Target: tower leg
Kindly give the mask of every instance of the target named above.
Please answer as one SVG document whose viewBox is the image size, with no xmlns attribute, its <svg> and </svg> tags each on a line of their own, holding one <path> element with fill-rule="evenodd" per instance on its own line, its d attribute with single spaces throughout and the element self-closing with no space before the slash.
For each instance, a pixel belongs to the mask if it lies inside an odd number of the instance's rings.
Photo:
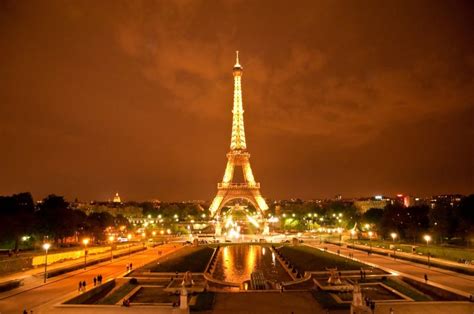
<svg viewBox="0 0 474 314">
<path fill-rule="evenodd" d="M 219 219 L 216 223 L 215 228 L 215 236 L 221 236 L 222 234 L 222 227 L 220 222 Z"/>
<path fill-rule="evenodd" d="M 265 222 L 264 225 L 262 235 L 269 235 L 270 233 L 269 229 L 269 225 L 268 222 Z"/>
</svg>

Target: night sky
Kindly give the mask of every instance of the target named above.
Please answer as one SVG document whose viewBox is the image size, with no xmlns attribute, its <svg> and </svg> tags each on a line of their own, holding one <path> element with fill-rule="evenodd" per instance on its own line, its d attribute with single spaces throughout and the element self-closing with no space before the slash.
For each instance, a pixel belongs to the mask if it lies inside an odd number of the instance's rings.
<svg viewBox="0 0 474 314">
<path fill-rule="evenodd" d="M 474 8 L 472 1 L 126 1 L 15 1 L 0 1 L 0 195 L 30 190 L 36 199 L 54 193 L 81 200 L 110 199 L 117 190 L 124 200 L 171 200 L 212 199 L 224 172 L 231 132 L 234 53 L 239 50 L 243 69 L 243 95 L 247 143 L 256 180 L 262 183 L 262 196 L 273 199 L 330 197 L 341 193 L 344 197 L 403 193 L 422 196 L 443 193 L 472 193 L 474 189 Z"/>
</svg>

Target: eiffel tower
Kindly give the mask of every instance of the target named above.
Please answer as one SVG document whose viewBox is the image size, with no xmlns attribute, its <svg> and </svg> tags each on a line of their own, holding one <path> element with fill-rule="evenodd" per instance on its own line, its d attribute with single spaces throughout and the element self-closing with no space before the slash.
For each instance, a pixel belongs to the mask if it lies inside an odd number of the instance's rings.
<svg viewBox="0 0 474 314">
<path fill-rule="evenodd" d="M 232 135 L 231 138 L 230 150 L 227 154 L 227 163 L 222 182 L 217 184 L 217 194 L 213 200 L 209 209 L 212 215 L 218 217 L 222 208 L 229 202 L 235 199 L 245 199 L 251 203 L 261 215 L 269 208 L 260 192 L 260 184 L 256 182 L 251 167 L 249 159 L 250 155 L 247 151 L 244 126 L 241 81 L 243 69 L 239 62 L 238 50 L 236 53 L 236 63 L 233 68 L 234 86 Z M 234 173 L 236 167 L 241 167 L 243 174 L 243 183 L 233 183 Z"/>
</svg>

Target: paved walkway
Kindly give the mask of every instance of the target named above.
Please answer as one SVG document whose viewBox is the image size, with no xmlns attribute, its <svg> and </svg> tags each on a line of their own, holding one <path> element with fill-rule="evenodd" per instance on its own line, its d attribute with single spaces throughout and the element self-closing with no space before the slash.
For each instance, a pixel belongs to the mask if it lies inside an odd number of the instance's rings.
<svg viewBox="0 0 474 314">
<path fill-rule="evenodd" d="M 341 255 L 349 256 L 349 253 L 353 254 L 354 258 L 378 266 L 383 269 L 420 281 L 424 282 L 424 275 L 428 275 L 428 283 L 468 297 L 470 294 L 474 294 L 474 276 L 466 275 L 451 271 L 407 261 L 385 256 L 374 254 L 369 255 L 365 252 L 361 252 L 361 251 L 326 243 L 322 245 L 318 243 L 307 242 L 308 245 L 319 248 L 327 247 L 329 251 L 334 253 L 340 250 Z"/>
<path fill-rule="evenodd" d="M 24 279 L 24 284 L 27 285 L 34 279 L 38 279 L 40 276 L 44 276 L 44 265 L 38 267 L 27 270 L 6 275 L 0 276 L 0 283 L 12 280 L 19 279 Z M 59 262 L 52 264 L 47 267 L 48 272 L 59 269 L 64 268 L 71 266 L 84 264 L 84 259 L 82 256 L 81 258 Z M 109 250 L 108 252 L 101 253 L 88 256 L 87 260 L 88 264 L 89 262 L 103 258 L 110 258 L 111 254 Z M 128 252 L 129 248 L 123 248 L 118 250 L 114 250 L 113 253 L 115 255 Z M 143 247 L 142 243 L 132 245 L 130 248 L 133 254 L 133 250 L 136 250 Z"/>
<path fill-rule="evenodd" d="M 112 262 L 106 262 L 88 267 L 87 270 L 79 270 L 55 277 L 51 279 L 45 284 L 34 285 L 27 289 L 21 288 L 0 294 L 0 314 L 17 313 L 21 313 L 24 309 L 33 310 L 35 314 L 42 313 L 50 313 L 54 306 L 62 301 L 67 297 L 71 297 L 77 294 L 78 286 L 79 281 L 86 281 L 89 288 L 93 286 L 93 278 L 101 274 L 104 282 L 110 279 L 124 275 L 126 272 L 126 267 L 129 263 L 133 263 L 133 267 L 137 268 L 158 258 L 158 251 L 163 251 L 162 256 L 167 254 L 182 247 L 182 245 L 176 244 L 165 244 L 165 245 L 150 249 L 134 254 L 129 258 L 128 256 L 116 259 Z"/>
<path fill-rule="evenodd" d="M 437 263 L 441 265 L 452 266 L 460 268 L 468 269 L 474 271 L 474 265 L 470 264 L 467 265 L 463 263 L 460 263 L 444 259 L 438 258 L 430 257 L 430 261 L 433 263 Z M 427 263 L 427 256 L 416 254 L 398 251 L 394 254 L 397 256 L 402 256 L 422 261 L 423 263 Z M 393 250 L 372 246 L 372 250 L 386 253 L 391 255 L 393 254 Z M 363 249 L 365 250 L 370 249 L 370 245 L 355 244 L 354 246 L 357 248 Z M 347 243 L 345 244 L 354 245 L 351 243 Z"/>
</svg>

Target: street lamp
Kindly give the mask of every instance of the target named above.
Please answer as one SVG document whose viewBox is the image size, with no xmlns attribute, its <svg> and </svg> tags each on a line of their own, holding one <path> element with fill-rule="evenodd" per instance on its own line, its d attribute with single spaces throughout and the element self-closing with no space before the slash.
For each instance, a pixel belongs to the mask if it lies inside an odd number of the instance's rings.
<svg viewBox="0 0 474 314">
<path fill-rule="evenodd" d="M 109 240 L 111 247 L 111 261 L 113 261 L 113 246 L 114 236 L 109 236 Z"/>
<path fill-rule="evenodd" d="M 88 238 L 86 238 L 82 241 L 84 245 L 84 270 L 86 270 L 87 260 L 87 255 L 88 253 L 87 248 L 87 244 L 88 246 L 90 239 Z"/>
<path fill-rule="evenodd" d="M 396 254 L 395 244 L 395 240 L 397 236 L 397 234 L 393 232 L 390 234 L 393 240 L 393 255 L 394 259 L 396 258 L 395 254 Z"/>
<path fill-rule="evenodd" d="M 50 247 L 50 243 L 45 243 L 43 244 L 43 248 L 45 251 L 45 262 L 44 279 L 44 283 L 46 283 L 47 277 L 47 261 L 48 251 Z"/>
<path fill-rule="evenodd" d="M 368 233 L 369 237 L 370 249 L 370 253 L 372 253 L 372 246 L 371 241 L 373 233 L 374 232 L 370 231 Z"/>
<path fill-rule="evenodd" d="M 131 245 L 130 241 L 132 237 L 132 235 L 130 234 L 128 234 L 127 237 L 129 244 L 129 259 L 131 256 Z"/>
<path fill-rule="evenodd" d="M 143 243 L 143 247 L 147 246 L 146 245 L 146 234 L 144 231 L 142 234 Z"/>
<path fill-rule="evenodd" d="M 427 244 L 428 252 L 427 256 L 428 262 L 428 267 L 430 267 L 430 258 L 429 243 L 431 241 L 431 237 L 430 235 L 426 235 L 423 237 Z"/>
<path fill-rule="evenodd" d="M 395 243 L 395 238 L 396 240 L 397 234 L 393 232 L 390 234 L 393 240 L 393 243 Z"/>
</svg>

